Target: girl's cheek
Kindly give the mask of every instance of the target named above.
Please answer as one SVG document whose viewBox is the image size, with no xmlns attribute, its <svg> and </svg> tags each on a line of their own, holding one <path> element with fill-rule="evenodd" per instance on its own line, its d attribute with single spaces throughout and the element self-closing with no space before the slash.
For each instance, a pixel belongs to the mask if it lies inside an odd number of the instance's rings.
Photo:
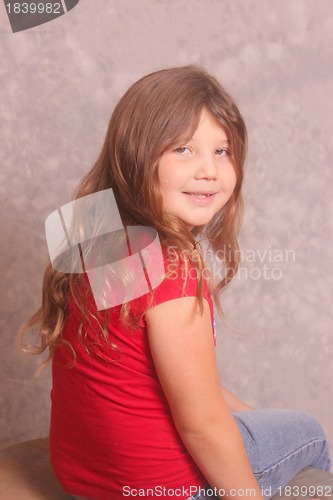
<svg viewBox="0 0 333 500">
<path fill-rule="evenodd" d="M 234 190 L 237 182 L 237 178 L 234 172 L 232 170 L 232 172 L 230 171 L 228 176 L 225 177 L 225 185 L 227 190 L 232 191 Z"/>
</svg>

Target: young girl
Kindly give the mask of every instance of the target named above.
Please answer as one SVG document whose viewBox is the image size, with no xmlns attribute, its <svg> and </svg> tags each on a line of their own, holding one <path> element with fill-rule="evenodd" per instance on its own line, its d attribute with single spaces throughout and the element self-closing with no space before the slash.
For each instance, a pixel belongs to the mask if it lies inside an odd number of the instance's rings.
<svg viewBox="0 0 333 500">
<path fill-rule="evenodd" d="M 96 500 L 122 500 L 126 497 L 197 499 L 232 497 L 236 500 L 249 496 L 258 499 L 272 497 L 300 471 L 309 466 L 328 471 L 330 467 L 327 442 L 323 430 L 315 419 L 303 412 L 282 410 L 253 410 L 219 384 L 215 355 L 213 296 L 216 309 L 220 311 L 218 295 L 238 269 L 237 237 L 242 213 L 241 191 L 246 150 L 246 128 L 236 104 L 214 78 L 195 65 L 158 71 L 140 79 L 123 96 L 113 112 L 102 151 L 94 167 L 81 182 L 76 199 L 112 188 L 124 228 L 151 228 L 157 232 L 164 266 L 163 279 L 146 292 L 108 308 L 97 307 L 86 273 L 56 271 L 50 264 L 45 272 L 42 307 L 23 328 L 23 332 L 35 324 L 40 324 L 40 353 L 48 348 L 53 367 L 52 407 L 50 437 L 51 460 L 56 475 L 65 490 L 76 498 L 84 497 Z M 214 283 L 204 261 L 204 245 L 214 251 L 225 250 L 225 279 Z M 156 250 L 147 261 L 140 260 L 147 283 L 158 258 Z M 112 239 L 103 241 L 103 254 L 111 253 Z M 104 278 L 112 293 L 112 276 L 103 269 Z M 136 278 L 129 280 L 135 290 Z"/>
</svg>

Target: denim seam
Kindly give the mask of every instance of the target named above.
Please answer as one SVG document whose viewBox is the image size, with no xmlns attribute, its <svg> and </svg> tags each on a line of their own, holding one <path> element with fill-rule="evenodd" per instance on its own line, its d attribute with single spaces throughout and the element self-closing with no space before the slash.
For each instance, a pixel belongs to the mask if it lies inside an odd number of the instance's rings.
<svg viewBox="0 0 333 500">
<path fill-rule="evenodd" d="M 262 470 L 262 471 L 255 474 L 256 475 L 258 475 L 266 473 L 273 470 L 274 469 L 287 459 L 291 458 L 306 448 L 314 444 L 315 445 L 321 444 L 321 445 L 325 444 L 326 440 L 320 439 L 316 439 L 304 445 L 297 450 L 290 454 L 285 456 L 285 457 L 275 464 L 270 467 L 270 468 Z"/>
<path fill-rule="evenodd" d="M 239 415 L 238 418 L 241 423 L 246 430 L 251 439 L 252 439 L 253 447 L 255 451 L 255 458 L 257 462 L 258 465 L 259 463 L 259 450 L 254 436 L 252 433 L 250 426 L 247 425 Z M 257 472 L 259 473 L 254 473 L 256 476 L 261 474 L 261 472 Z M 237 419 L 235 418 L 236 423 L 237 423 Z"/>
</svg>

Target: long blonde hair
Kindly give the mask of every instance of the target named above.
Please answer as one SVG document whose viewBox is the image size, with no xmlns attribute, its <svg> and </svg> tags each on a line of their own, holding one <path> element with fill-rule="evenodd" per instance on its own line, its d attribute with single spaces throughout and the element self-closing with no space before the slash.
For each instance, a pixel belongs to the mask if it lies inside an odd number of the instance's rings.
<svg viewBox="0 0 333 500">
<path fill-rule="evenodd" d="M 199 67 L 191 65 L 157 71 L 142 78 L 132 85 L 119 101 L 111 117 L 102 151 L 93 167 L 80 183 L 74 197 L 78 198 L 107 189 L 112 188 L 123 224 L 147 226 L 156 229 L 163 247 L 174 246 L 183 255 L 191 255 L 196 251 L 196 258 L 192 261 L 198 272 L 198 300 L 202 302 L 202 272 L 204 265 L 203 257 L 197 243 L 201 238 L 208 241 L 213 252 L 224 252 L 225 276 L 214 286 L 213 295 L 219 312 L 223 314 L 218 298 L 221 291 L 236 273 L 239 263 L 239 250 L 237 238 L 242 219 L 243 209 L 241 191 L 247 141 L 246 127 L 237 105 L 215 78 Z M 191 232 L 180 219 L 162 212 L 162 202 L 158 179 L 158 161 L 162 154 L 181 137 L 191 138 L 198 125 L 201 112 L 205 108 L 226 132 L 230 143 L 230 151 L 237 178 L 235 189 L 227 203 L 206 226 L 196 228 Z M 83 282 L 83 275 L 56 271 L 49 262 L 44 273 L 42 304 L 40 308 L 22 327 L 19 334 L 21 348 L 37 354 L 49 349 L 48 362 L 53 356 L 57 345 L 62 342 L 61 333 L 67 317 L 69 293 L 73 296 L 77 305 L 81 310 L 83 319 L 92 314 L 84 305 L 85 291 L 79 296 L 74 292 L 75 284 Z M 39 345 L 23 347 L 23 335 L 33 326 L 39 326 Z M 107 327 L 107 315 L 99 313 L 101 339 L 117 350 L 117 346 L 112 344 Z M 130 317 L 129 303 L 124 303 L 121 309 L 121 317 L 126 324 Z"/>
</svg>

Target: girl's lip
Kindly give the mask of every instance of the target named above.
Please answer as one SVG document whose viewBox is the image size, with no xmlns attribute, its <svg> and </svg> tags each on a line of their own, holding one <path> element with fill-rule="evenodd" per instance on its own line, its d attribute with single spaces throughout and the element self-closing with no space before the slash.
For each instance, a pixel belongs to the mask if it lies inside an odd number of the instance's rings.
<svg viewBox="0 0 333 500">
<path fill-rule="evenodd" d="M 210 203 L 214 200 L 215 196 L 218 193 L 214 192 L 208 192 L 210 193 L 205 192 L 195 193 L 187 192 L 183 192 L 182 194 L 186 195 L 189 200 L 196 204 L 202 205 L 206 205 Z M 197 194 L 204 195 L 206 196 L 202 197 L 195 196 Z"/>
</svg>

